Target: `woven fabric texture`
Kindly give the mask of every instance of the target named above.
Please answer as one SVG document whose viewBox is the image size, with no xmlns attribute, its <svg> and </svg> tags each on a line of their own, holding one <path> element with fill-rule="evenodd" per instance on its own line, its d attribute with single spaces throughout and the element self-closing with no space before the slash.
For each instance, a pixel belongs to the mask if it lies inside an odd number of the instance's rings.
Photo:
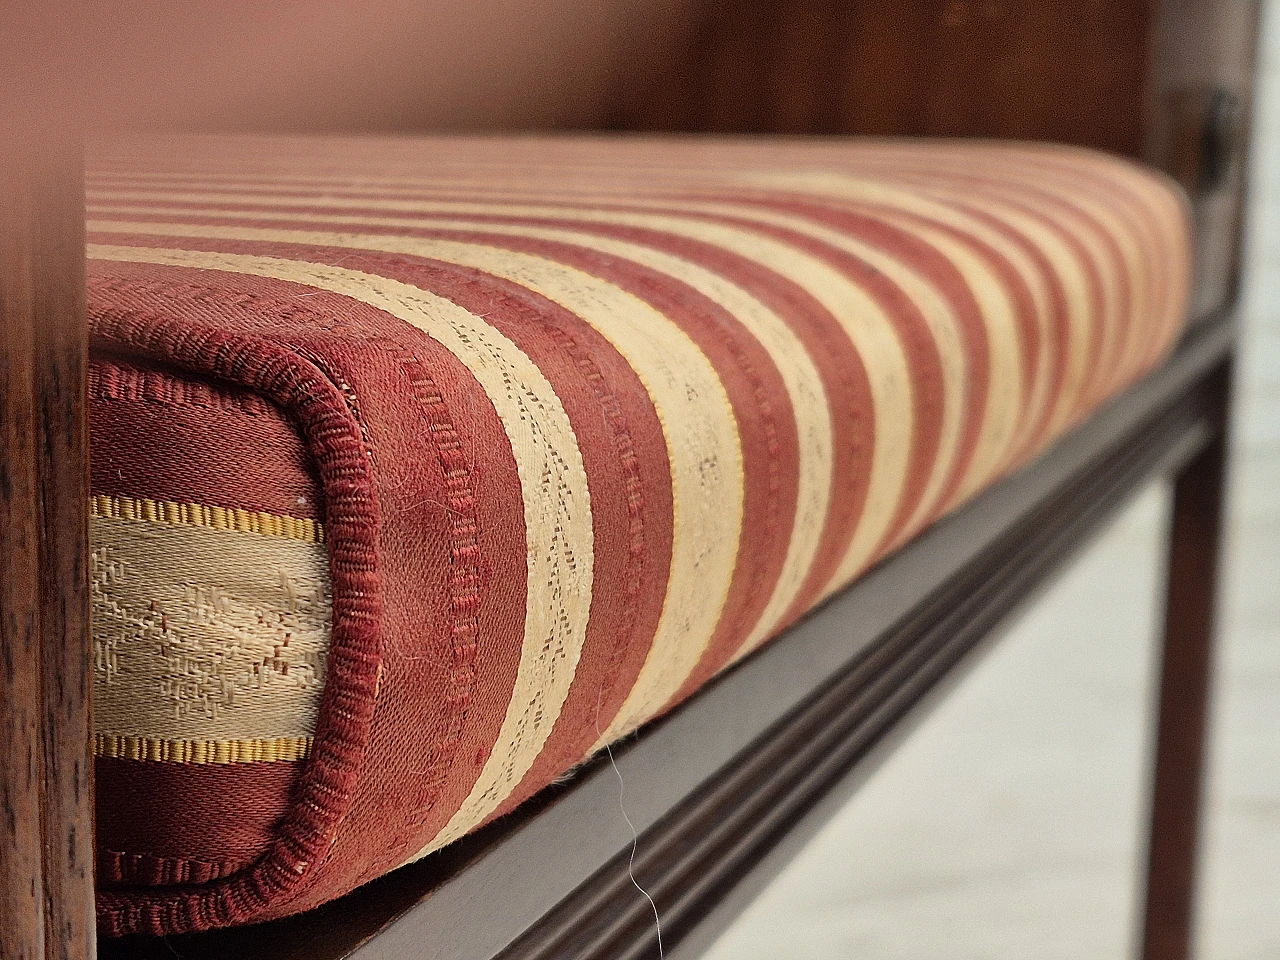
<svg viewBox="0 0 1280 960">
<path fill-rule="evenodd" d="M 170 140 L 100 149 L 89 168 L 93 585 L 100 923 L 105 934 L 169 933 L 268 919 L 314 906 L 433 851 L 506 812 L 596 751 L 679 703 L 932 523 L 1038 453 L 1161 360 L 1181 332 L 1190 272 L 1186 204 L 1166 179 L 1126 161 L 1066 147 L 958 142 L 753 142 L 583 138 L 339 140 Z"/>
</svg>

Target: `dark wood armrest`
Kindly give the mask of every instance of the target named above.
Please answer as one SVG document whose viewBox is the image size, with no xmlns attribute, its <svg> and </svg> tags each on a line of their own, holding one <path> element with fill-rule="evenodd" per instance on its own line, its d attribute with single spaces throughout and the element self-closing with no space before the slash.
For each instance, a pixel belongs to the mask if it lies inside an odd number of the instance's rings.
<svg viewBox="0 0 1280 960">
<path fill-rule="evenodd" d="M 83 175 L 79 141 L 71 135 L 44 133 L 33 124 L 24 131 L 10 126 L 0 150 L 0 958 L 86 960 L 94 955 L 92 758 L 90 722 L 91 670 L 88 573 L 85 277 Z"/>
</svg>

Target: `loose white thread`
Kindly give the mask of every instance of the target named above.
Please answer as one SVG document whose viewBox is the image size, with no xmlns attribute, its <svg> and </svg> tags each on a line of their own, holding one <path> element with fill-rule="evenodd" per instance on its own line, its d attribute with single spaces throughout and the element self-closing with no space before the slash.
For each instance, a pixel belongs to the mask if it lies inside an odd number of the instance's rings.
<svg viewBox="0 0 1280 960">
<path fill-rule="evenodd" d="M 632 835 L 631 851 L 628 863 L 628 873 L 632 884 L 649 903 L 653 912 L 655 923 L 659 960 L 665 960 L 665 956 L 659 912 L 655 901 L 636 879 L 634 872 L 634 862 L 638 847 L 638 833 L 625 808 L 624 800 L 625 792 L 624 780 L 609 743 L 605 743 L 605 747 L 610 763 L 619 782 L 619 809 Z M 599 724 L 599 712 L 602 704 L 598 700 L 596 719 L 597 739 L 602 735 Z"/>
</svg>

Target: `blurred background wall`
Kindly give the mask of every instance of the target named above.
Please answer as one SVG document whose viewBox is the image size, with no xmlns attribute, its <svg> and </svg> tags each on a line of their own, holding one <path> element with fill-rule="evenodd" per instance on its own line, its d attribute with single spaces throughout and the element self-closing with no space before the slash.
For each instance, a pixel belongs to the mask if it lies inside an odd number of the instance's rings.
<svg viewBox="0 0 1280 960">
<path fill-rule="evenodd" d="M 71 22 L 82 35 L 61 41 L 71 58 L 34 71 L 40 91 L 56 90 L 68 73 L 84 72 L 90 127 L 352 132 L 477 131 L 528 129 L 1002 137 L 1066 141 L 1141 158 L 1169 170 L 1187 189 L 1196 211 L 1201 267 L 1195 313 L 1202 314 L 1224 302 L 1233 288 L 1244 168 L 1238 158 L 1249 109 L 1258 0 L 445 0 L 283 0 L 271 3 L 225 0 L 178 5 L 157 0 L 50 0 L 81 6 Z M 56 48 L 45 17 L 0 37 L 0 54 Z"/>
</svg>

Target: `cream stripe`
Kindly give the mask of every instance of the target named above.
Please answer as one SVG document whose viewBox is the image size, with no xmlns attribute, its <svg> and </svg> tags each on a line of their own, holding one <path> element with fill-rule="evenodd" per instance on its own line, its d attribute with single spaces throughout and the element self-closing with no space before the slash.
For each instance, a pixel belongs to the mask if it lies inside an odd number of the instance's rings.
<svg viewBox="0 0 1280 960">
<path fill-rule="evenodd" d="M 906 148 L 876 144 L 842 144 L 832 149 L 704 149 L 696 161 L 664 145 L 628 144 L 625 154 L 615 149 L 597 149 L 588 163 L 568 145 L 552 140 L 539 143 L 541 164 L 525 159 L 515 165 L 477 150 L 475 143 L 432 142 L 428 175 L 424 175 L 421 156 L 407 151 L 391 164 L 366 151 L 349 153 L 348 159 L 363 175 L 321 175 L 295 165 L 258 167 L 245 174 L 229 174 L 225 167 L 171 162 L 162 167 L 139 165 L 143 157 L 92 173 L 96 193 L 105 196 L 115 190 L 189 189 L 217 185 L 232 189 L 355 191 L 466 189 L 473 200 L 478 190 L 497 200 L 497 189 L 534 188 L 543 196 L 549 187 L 571 188 L 580 196 L 581 186 L 589 185 L 592 193 L 621 190 L 632 194 L 660 187 L 700 189 L 756 172 L 775 173 L 781 168 L 815 171 L 845 170 L 859 177 L 907 174 L 922 174 L 932 186 L 945 181 L 952 173 L 980 169 L 1001 179 L 992 185 L 1048 189 L 1066 197 L 1094 190 L 1078 176 L 1090 168 L 1107 180 L 1104 203 L 1166 215 L 1175 235 L 1182 231 L 1182 211 L 1168 181 L 1122 161 L 1077 149 L 1022 149 L 913 144 Z M 1177 297 L 1166 297 L 1163 284 L 1146 287 L 1163 305 L 1173 306 Z M 1134 362 L 1141 364 L 1149 354 L 1135 348 Z M 1181 319 L 1176 310 L 1169 310 L 1171 326 Z M 1160 277 L 1166 277 L 1165 264 L 1155 264 Z M 661 171 L 661 182 L 652 177 L 655 163 Z M 1149 240 L 1144 226 L 1137 232 Z M 1147 256 L 1154 249 L 1143 242 Z"/>
<path fill-rule="evenodd" d="M 662 708 L 696 666 L 715 629 L 733 577 L 741 531 L 743 488 L 741 451 L 732 407 L 713 366 L 682 329 L 641 299 L 588 273 L 542 258 L 484 245 L 408 237 L 174 224 L 96 222 L 89 229 L 185 236 L 300 243 L 408 254 L 466 265 L 507 279 L 554 300 L 600 331 L 623 354 L 651 395 L 667 440 L 672 473 L 674 509 L 672 562 L 664 608 L 644 666 L 618 716 L 602 736 L 600 745 L 630 730 Z"/>
<path fill-rule="evenodd" d="M 1156 294 L 1152 280 L 1151 237 L 1142 215 L 1133 205 L 1136 199 L 1131 188 L 1120 191 L 1115 183 L 1091 184 L 1082 180 L 1060 179 L 1061 168 L 1053 158 L 1046 158 L 1047 166 L 1021 173 L 1017 179 L 1027 183 L 1037 175 L 1051 182 L 1051 190 L 1092 217 L 1118 245 L 1130 279 L 1130 300 L 1121 307 L 1121 319 L 1147 317 Z M 1129 382 L 1136 372 L 1147 345 L 1130 324 L 1116 323 L 1113 328 L 1114 350 L 1108 368 L 1111 375 L 1104 385 L 1104 395 L 1110 395 Z M 1114 159 L 1093 155 L 1088 157 L 1098 174 L 1105 180 L 1111 181 Z M 1129 333 L 1126 344 L 1121 342 L 1121 333 Z M 1073 169 L 1068 175 L 1079 176 Z"/>
<path fill-rule="evenodd" d="M 1062 199 L 1075 203 L 1083 193 L 1078 175 L 1087 162 L 1108 180 L 1102 207 L 1119 203 L 1163 218 L 1171 236 L 1181 232 L 1183 212 L 1167 182 L 1127 164 L 1081 150 L 962 149 L 952 145 L 932 150 L 920 143 L 903 150 L 871 143 L 822 152 L 813 149 L 779 152 L 765 154 L 758 151 L 733 153 L 735 166 L 727 168 L 708 151 L 696 167 L 658 148 L 642 155 L 629 150 L 628 158 L 661 162 L 664 186 L 704 189 L 717 183 L 775 175 L 779 167 L 789 165 L 813 173 L 857 166 L 856 177 L 906 172 L 927 178 L 911 187 L 937 196 L 951 173 L 979 165 L 997 171 L 1001 180 L 992 179 L 992 185 L 1018 197 L 1025 186 L 1057 193 Z M 361 177 L 315 175 L 298 171 L 276 173 L 259 171 L 246 175 L 229 175 L 223 170 L 208 169 L 176 176 L 169 167 L 145 177 L 120 175 L 104 177 L 110 185 L 94 191 L 98 196 L 164 196 L 150 191 L 201 188 L 210 184 L 225 184 L 227 189 L 249 190 L 266 183 L 278 183 L 273 189 L 403 190 L 466 191 L 472 200 L 480 189 L 492 200 L 525 196 L 533 189 L 544 203 L 549 188 L 565 189 L 572 184 L 574 202 L 582 202 L 581 177 L 589 175 L 590 195 L 609 195 L 620 190 L 632 196 L 655 185 L 643 166 L 623 167 L 616 153 L 602 153 L 594 164 L 569 167 L 559 161 L 535 170 L 525 163 L 513 166 L 460 146 L 450 154 L 433 152 L 432 177 L 423 177 L 416 163 Z M 1155 343 L 1135 342 L 1129 357 L 1116 358 L 1117 381 L 1144 366 L 1179 327 L 1178 296 L 1171 296 L 1149 276 L 1143 287 L 1147 301 L 1154 298 L 1169 309 Z M 1083 351 L 1073 350 L 1064 383 L 1064 401 L 1056 406 L 1050 421 L 1054 434 L 1071 421 L 1071 400 L 1081 372 L 1073 360 L 1088 355 L 1088 344 Z M 1113 277 L 1103 277 L 1108 286 L 1108 316 L 1104 318 L 1104 339 L 1109 342 L 1115 334 Z M 1147 266 L 1152 248 L 1147 228 L 1129 225 Z M 1162 263 L 1154 264 L 1160 277 L 1188 272 L 1178 247 L 1179 261 L 1173 271 Z M 1028 398 L 1028 422 L 1034 422 L 1036 396 Z M 682 171 L 700 178 L 683 184 L 677 180 Z M 1109 369 L 1112 352 L 1104 343 L 1103 360 Z M 478 166 L 483 169 L 482 179 L 474 174 Z M 136 164 L 126 172 L 137 173 Z"/>
<path fill-rule="evenodd" d="M 962 242 L 941 231 L 911 224 L 909 228 L 926 239 L 947 256 L 965 277 L 966 285 L 977 301 L 986 331 L 989 369 L 986 403 L 973 456 L 951 502 L 941 505 L 947 510 L 967 500 L 999 476 L 1009 464 L 1029 408 L 1024 391 L 1024 360 L 1014 305 L 1009 292 L 984 261 Z M 900 226 L 908 227 L 907 223 L 899 221 Z"/>
<path fill-rule="evenodd" d="M 1098 391 L 1100 370 L 1105 371 L 1123 320 L 1131 322 L 1139 318 L 1126 318 L 1120 299 L 1120 265 L 1102 243 L 1108 232 L 1099 225 L 1089 222 L 1067 196 L 1059 196 L 1065 207 L 1047 209 L 1063 233 L 1080 243 L 1079 253 L 1047 227 L 1037 237 L 1037 245 L 1051 261 L 1070 299 L 1074 295 L 1078 302 L 1070 315 L 1080 317 L 1071 324 L 1071 361 L 1067 364 L 1060 398 L 1050 422 L 1051 437 L 1075 424 L 1085 403 L 1098 399 L 1092 391 Z M 1096 273 L 1101 310 L 1095 313 L 1090 300 L 1089 267 Z M 1020 193 L 996 188 L 995 194 L 983 196 L 983 204 L 995 204 L 1001 192 L 1018 199 Z"/>
<path fill-rule="evenodd" d="M 96 495 L 90 498 L 90 516 L 189 525 L 296 539 L 314 543 L 323 543 L 323 529 L 320 523 L 310 519 L 221 506 L 159 501 L 143 498 Z"/>
<path fill-rule="evenodd" d="M 1100 246 L 1095 261 L 1102 282 L 1103 316 L 1100 320 L 1100 347 L 1097 364 L 1104 378 L 1094 384 L 1095 393 L 1089 400 L 1097 402 L 1114 393 L 1123 359 L 1120 354 L 1121 339 L 1127 324 L 1144 315 L 1134 310 L 1143 296 L 1139 290 L 1143 280 L 1134 263 L 1134 239 L 1124 231 L 1117 231 L 1117 221 L 1095 205 L 1081 201 L 1080 195 L 1076 194 L 1062 199 L 1075 208 L 1079 234 L 1108 237 L 1115 242 L 1121 253 L 1120 263 Z M 1130 295 L 1127 303 L 1121 298 L 1121 267 L 1128 272 L 1130 283 Z M 1097 225 L 1088 224 L 1080 213 L 1092 217 Z M 1081 415 L 1086 411 L 1082 408 L 1075 412 Z"/>
<path fill-rule="evenodd" d="M 1166 337 L 1170 336 L 1168 303 L 1176 297 L 1170 269 L 1177 269 L 1171 262 L 1158 259 L 1162 249 L 1161 236 L 1177 236 L 1167 225 L 1159 223 L 1163 218 L 1160 204 L 1142 201 L 1135 190 L 1120 191 L 1113 186 L 1111 192 L 1120 198 L 1112 204 L 1128 206 L 1130 221 L 1141 220 L 1135 227 L 1140 239 L 1142 271 L 1141 278 L 1135 280 L 1143 295 L 1143 302 L 1136 308 L 1150 311 L 1153 324 L 1146 337 L 1130 336 L 1126 364 L 1117 385 L 1118 390 L 1127 387 L 1141 373 L 1145 371 L 1154 358 L 1153 347 L 1160 349 Z M 1148 189 L 1156 188 L 1155 180 L 1145 180 Z"/>
<path fill-rule="evenodd" d="M 993 180 L 990 186 L 1008 192 L 1029 189 L 1048 192 L 1078 211 L 1092 215 L 1099 225 L 1080 224 L 1081 232 L 1108 235 L 1121 247 L 1121 259 L 1129 266 L 1134 280 L 1134 298 L 1121 309 L 1135 311 L 1131 316 L 1147 319 L 1154 303 L 1169 305 L 1178 298 L 1167 297 L 1170 275 L 1186 281 L 1185 245 L 1166 242 L 1181 236 L 1184 228 L 1176 189 L 1168 179 L 1119 158 L 1079 149 L 1022 151 L 1020 163 L 1002 165 L 1000 183 Z M 1126 382 L 1151 355 L 1143 337 L 1129 339 L 1130 352 L 1123 356 L 1114 353 L 1114 345 L 1109 338 L 1102 355 L 1104 372 L 1115 376 L 1099 385 L 1104 392 Z M 927 167 L 916 171 L 922 182 L 930 176 Z M 1153 227 L 1149 220 L 1152 215 L 1164 222 L 1162 227 Z M 1103 182 L 1090 183 L 1085 175 L 1090 172 Z M 1160 256 L 1173 258 L 1173 271 Z"/>
<path fill-rule="evenodd" d="M 493 171 L 486 158 L 484 178 L 462 181 L 449 169 L 431 178 L 374 176 L 362 178 L 260 174 L 236 177 L 217 171 L 187 176 L 170 183 L 173 178 L 121 179 L 116 186 L 93 190 L 94 196 L 142 199 L 173 197 L 175 190 L 225 182 L 227 190 L 251 189 L 262 183 L 279 181 L 279 187 L 303 189 L 429 189 L 441 192 L 461 192 L 473 201 L 477 190 L 484 190 L 489 202 L 522 202 L 534 194 L 540 203 L 549 200 L 582 203 L 585 197 L 617 197 L 629 203 L 670 204 L 669 198 L 645 198 L 636 192 L 652 186 L 650 181 L 606 180 L 593 176 L 590 190 L 549 197 L 548 189 L 567 189 L 564 183 L 551 184 L 544 176 L 531 180 L 526 167 L 515 168 L 516 175 L 494 188 Z M 1100 334 L 1109 339 L 1115 329 L 1115 279 L 1109 259 L 1098 263 L 1107 289 L 1105 294 L 1106 312 L 1098 330 L 1093 323 L 1078 322 L 1078 317 L 1090 318 L 1083 268 L 1074 252 L 1048 230 L 1007 207 L 1000 216 L 1013 223 L 1045 251 L 1065 251 L 1065 256 L 1051 256 L 1067 290 L 1071 334 L 1063 385 L 1049 420 L 1051 433 L 1055 435 L 1071 423 L 1085 378 L 1093 372 L 1085 367 L 1092 339 Z M 902 203 L 918 202 L 920 189 L 935 197 L 946 192 L 949 173 L 961 165 L 979 161 L 998 164 L 1006 180 L 1026 179 L 1042 157 L 1029 155 L 1023 163 L 1006 149 L 997 154 L 980 151 L 972 158 L 961 157 L 951 148 L 932 158 L 926 180 L 902 192 Z M 1145 173 L 1135 172 L 1123 178 L 1122 188 L 1133 194 L 1150 193 L 1148 206 L 1168 213 L 1171 222 L 1180 222 L 1181 212 L 1166 186 Z M 909 150 L 890 153 L 865 149 L 840 159 L 876 169 L 874 163 L 895 171 L 925 159 L 918 145 Z M 778 175 L 775 169 L 705 170 L 727 183 L 748 183 Z M 239 196 L 244 202 L 306 204 L 306 199 L 273 197 L 268 193 Z M 337 201 L 339 206 L 378 207 L 385 201 L 347 197 Z M 1041 400 L 1035 393 L 1027 399 L 1027 424 L 1035 423 Z M 1035 188 L 1053 190 L 1060 180 L 1052 176 L 1037 178 Z M 206 192 L 183 195 L 190 201 L 236 195 Z M 1079 223 L 1072 227 L 1073 234 L 1096 233 L 1096 228 Z M 603 161 L 598 171 L 614 176 L 618 171 L 614 163 Z M 715 184 L 714 179 L 685 185 L 692 189 L 705 189 Z M 1037 376 L 1032 381 L 1037 390 L 1047 385 L 1048 378 Z M 957 225 L 967 230 L 981 223 L 967 218 Z M 1017 264 L 1017 250 L 1005 247 L 1002 251 Z M 333 207 L 335 198 L 327 196 L 314 200 Z M 999 235 L 987 235 L 983 238 L 999 247 Z M 549 167 L 547 172 L 563 175 L 563 165 Z M 1175 329 L 1180 316 L 1175 310 L 1170 325 Z M 803 176 L 822 176 L 811 167 Z M 932 216 L 944 216 L 944 209 L 933 209 Z M 983 203 L 998 204 L 1000 200 L 988 197 Z M 664 165 L 664 186 L 670 170 Z M 940 167 L 943 176 L 929 176 Z M 1020 196 L 1016 186 L 1010 195 Z"/>
<path fill-rule="evenodd" d="M 399 281 L 342 268 L 268 257 L 160 249 L 90 246 L 90 257 L 160 263 L 262 276 L 304 284 L 358 299 L 419 327 L 460 358 L 487 392 L 510 440 L 521 483 L 527 539 L 527 593 L 524 636 L 517 676 L 498 739 L 469 795 L 440 834 L 419 856 L 446 843 L 481 821 L 509 795 L 536 759 L 568 694 L 585 638 L 591 598 L 593 562 L 592 526 L 587 481 L 575 435 L 558 397 L 537 366 L 493 327 L 453 303 Z"/>
<path fill-rule="evenodd" d="M 324 679 L 331 621 L 327 557 L 323 544 L 206 527 L 96 516 L 91 519 L 91 598 L 93 618 L 95 731 L 102 736 L 171 740 L 230 740 L 312 736 Z"/>
<path fill-rule="evenodd" d="M 1160 239 L 1186 236 L 1187 226 L 1180 193 L 1172 182 L 1162 182 L 1153 176 L 1134 176 L 1131 170 L 1110 171 L 1113 191 L 1125 201 L 1138 207 L 1134 214 L 1142 214 L 1156 222 L 1143 228 L 1148 237 L 1147 261 L 1156 273 L 1147 276 L 1151 294 L 1162 305 L 1150 336 L 1145 343 L 1136 344 L 1133 374 L 1145 369 L 1164 353 L 1186 318 L 1187 305 L 1185 301 L 1191 266 L 1186 258 L 1189 245 L 1161 243 Z M 1162 254 L 1166 259 L 1152 261 L 1155 254 Z"/>
<path fill-rule="evenodd" d="M 823 261 L 762 235 L 706 221 L 648 214 L 625 214 L 612 211 L 591 211 L 591 218 L 602 222 L 648 227 L 687 237 L 729 250 L 786 277 L 814 297 L 835 317 L 863 359 L 873 398 L 874 441 L 869 485 L 862 516 L 839 567 L 824 589 L 825 596 L 833 593 L 867 567 L 893 519 L 904 488 L 914 426 L 913 387 L 903 347 L 888 316 L 862 288 Z M 482 214 L 492 210 L 487 204 L 414 201 L 357 201 L 325 196 L 325 206 L 384 210 L 407 213 Z M 538 216 L 567 220 L 582 218 L 582 212 L 551 206 L 520 205 L 502 208 L 513 216 Z M 421 227 L 422 220 L 290 214 L 291 219 L 383 224 Z M 198 193 L 133 194 L 112 191 L 114 199 L 154 198 L 180 202 L 210 201 L 210 195 Z M 164 233 L 173 225 L 102 222 L 94 228 Z M 277 197 L 261 201 L 282 207 L 306 206 L 317 202 L 311 199 Z M 281 219 L 266 211 L 233 211 L 223 214 L 248 219 Z M 213 195 L 213 199 L 223 203 L 258 202 L 258 198 L 239 195 Z M 201 216 L 218 215 L 214 210 L 182 210 L 181 215 Z M 388 242 L 414 243 L 408 238 L 371 238 Z M 207 228 L 180 226 L 180 230 L 202 230 Z"/>
<path fill-rule="evenodd" d="M 954 315 L 943 297 L 914 268 L 866 242 L 803 217 L 781 213 L 743 203 L 682 202 L 681 208 L 692 212 L 740 217 L 797 231 L 861 258 L 882 272 L 913 301 L 927 321 L 943 365 L 944 401 L 939 449 L 917 507 L 895 539 L 900 543 L 919 531 L 942 505 L 939 500 L 951 475 L 961 441 L 969 382 L 965 370 L 965 355 Z M 959 270 L 982 305 L 988 333 L 992 383 L 1013 384 L 1013 390 L 989 388 L 976 450 L 959 491 L 966 497 L 998 471 L 1047 402 L 1047 376 L 1033 377 L 1031 395 L 1021 398 L 1023 361 L 1012 302 L 989 268 L 965 246 L 946 234 L 891 215 L 883 217 L 934 247 Z M 938 202 L 878 185 L 866 185 L 834 174 L 748 175 L 746 182 L 805 189 L 826 199 L 854 197 L 862 187 L 877 190 L 876 200 L 929 215 L 974 234 L 1001 250 L 1026 279 L 1041 307 L 1036 316 L 1047 341 L 1047 293 L 1023 255 L 990 227 Z M 546 215 L 566 220 L 637 225 L 695 236 L 700 221 L 656 214 L 562 208 Z M 391 226 L 423 226 L 422 220 L 295 213 L 289 219 L 317 222 L 372 223 Z M 517 214 L 521 208 L 504 205 L 467 203 L 451 207 L 456 211 Z M 629 196 L 628 204 L 670 206 L 671 200 Z M 476 228 L 505 233 L 530 232 L 503 224 L 481 224 Z M 235 212 L 248 219 L 268 219 L 273 215 L 255 211 Z M 202 215 L 206 212 L 167 208 L 156 213 Z M 580 204 L 584 198 L 565 195 L 555 200 Z M 1043 372 L 1051 358 L 1044 351 L 1038 361 Z M 334 206 L 333 197 L 325 197 L 324 205 Z M 414 210 L 431 205 L 415 201 Z"/>
<path fill-rule="evenodd" d="M 94 756 L 146 761 L 198 764 L 220 764 L 298 761 L 310 756 L 314 740 L 310 737 L 263 738 L 238 740 L 166 740 L 129 736 L 94 734 Z"/>
<path fill-rule="evenodd" d="M 1165 238 L 1185 238 L 1182 244 L 1164 244 L 1161 251 L 1169 258 L 1164 264 L 1164 281 L 1167 285 L 1161 333 L 1144 359 L 1152 363 L 1167 350 L 1187 319 L 1188 299 L 1193 265 L 1189 258 L 1193 244 L 1189 235 L 1191 214 L 1184 192 L 1171 180 L 1159 181 L 1150 177 L 1131 176 L 1125 180 L 1125 186 L 1136 192 L 1140 189 L 1146 196 L 1142 203 L 1145 209 L 1154 211 Z"/>
</svg>

